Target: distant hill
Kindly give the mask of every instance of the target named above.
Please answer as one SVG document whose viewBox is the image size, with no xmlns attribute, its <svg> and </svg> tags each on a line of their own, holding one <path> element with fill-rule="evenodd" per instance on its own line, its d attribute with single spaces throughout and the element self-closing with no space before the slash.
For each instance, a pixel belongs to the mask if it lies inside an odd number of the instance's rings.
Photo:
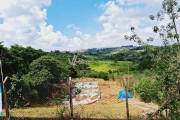
<svg viewBox="0 0 180 120">
<path fill-rule="evenodd" d="M 116 54 L 122 51 L 122 50 L 129 49 L 133 49 L 138 47 L 132 45 L 128 45 L 128 46 L 115 47 L 111 47 L 97 48 L 84 49 L 76 51 L 74 52 L 79 53 L 86 55 L 94 55 L 98 56 L 101 55 Z"/>
</svg>

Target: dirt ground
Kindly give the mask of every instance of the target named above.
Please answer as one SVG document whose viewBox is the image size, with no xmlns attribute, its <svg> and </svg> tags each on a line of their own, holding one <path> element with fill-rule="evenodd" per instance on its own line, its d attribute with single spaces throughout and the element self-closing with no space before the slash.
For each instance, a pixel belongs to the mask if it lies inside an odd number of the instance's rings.
<svg viewBox="0 0 180 120">
<path fill-rule="evenodd" d="M 75 105 L 73 106 L 74 114 L 77 114 L 83 116 L 81 117 L 96 118 L 126 118 L 126 104 L 125 100 L 118 100 L 118 95 L 119 91 L 123 89 L 122 85 L 119 83 L 115 81 L 105 81 L 101 79 L 85 79 L 87 80 L 94 81 L 98 81 L 100 90 L 100 94 L 101 98 L 96 102 L 90 104 L 84 105 Z M 50 106 L 33 107 L 29 107 L 14 109 L 10 109 L 10 111 L 11 115 L 19 117 L 24 117 L 22 116 L 31 117 L 53 117 L 57 115 L 57 110 L 61 111 L 64 106 L 68 108 L 69 108 L 69 105 L 62 105 L 60 106 L 52 105 Z M 153 112 L 157 109 L 158 109 L 158 106 L 152 103 L 145 103 L 141 101 L 132 94 L 133 98 L 132 99 L 128 99 L 129 107 L 129 112 L 131 117 L 134 116 L 145 116 L 146 113 Z M 3 109 L 3 114 L 5 114 L 5 112 Z M 69 111 L 66 112 L 69 113 Z"/>
<path fill-rule="evenodd" d="M 98 81 L 100 89 L 100 92 L 101 98 L 95 103 L 87 105 L 84 106 L 84 108 L 87 112 L 87 113 L 92 111 L 93 109 L 94 114 L 97 113 L 95 116 L 98 116 L 98 112 L 99 114 L 103 114 L 106 115 L 110 113 L 111 113 L 111 116 L 108 117 L 114 117 L 119 116 L 119 118 L 123 116 L 124 118 L 126 114 L 126 104 L 125 99 L 123 100 L 118 100 L 118 94 L 120 90 L 124 89 L 122 85 L 119 83 L 115 81 L 106 81 L 99 79 L 95 79 Z M 133 98 L 132 99 L 128 99 L 129 107 L 130 114 L 133 116 L 144 116 L 148 113 L 156 111 L 158 108 L 158 106 L 156 104 L 152 103 L 146 103 L 141 101 L 137 98 L 133 96 Z M 100 111 L 102 112 L 99 112 Z"/>
<path fill-rule="evenodd" d="M 117 101 L 118 103 L 121 102 L 125 102 L 125 100 L 117 100 L 118 96 L 119 91 L 124 89 L 121 85 L 114 81 L 107 82 L 105 81 L 101 81 L 100 79 L 100 83 L 99 85 L 101 93 L 101 98 L 100 102 L 106 101 L 107 103 L 110 102 L 115 101 L 115 102 Z M 144 110 L 150 110 L 150 111 L 152 110 L 153 111 L 157 109 L 159 107 L 156 104 L 152 103 L 146 103 L 141 101 L 137 98 L 133 96 L 133 95 L 132 93 L 133 98 L 132 99 L 128 99 L 128 101 L 130 105 L 134 105 L 139 107 L 143 109 Z"/>
</svg>

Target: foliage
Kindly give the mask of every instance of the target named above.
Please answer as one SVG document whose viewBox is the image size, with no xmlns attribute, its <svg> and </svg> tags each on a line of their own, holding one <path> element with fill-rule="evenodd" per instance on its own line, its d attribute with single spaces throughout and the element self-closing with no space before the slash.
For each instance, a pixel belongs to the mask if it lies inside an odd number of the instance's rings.
<svg viewBox="0 0 180 120">
<path fill-rule="evenodd" d="M 59 116 L 62 120 L 64 118 L 65 120 L 64 116 L 65 118 L 65 114 L 68 114 L 68 108 L 65 106 L 62 107 L 62 108 L 57 111 L 58 118 Z"/>
<path fill-rule="evenodd" d="M 64 66 L 62 62 L 63 61 L 58 61 L 55 57 L 49 56 L 43 56 L 39 58 L 38 59 L 33 61 L 29 66 L 30 71 L 24 76 L 24 79 L 26 83 L 29 83 L 33 85 L 33 86 L 40 85 L 44 83 L 48 84 L 51 83 L 55 83 L 59 82 L 59 79 L 63 77 L 62 74 L 63 76 L 66 72 L 66 70 L 62 67 Z"/>
<path fill-rule="evenodd" d="M 27 102 L 26 100 L 26 96 L 25 98 L 27 91 L 29 91 L 27 87 L 23 85 L 23 81 L 18 78 L 16 74 L 15 76 L 14 73 L 11 78 L 11 83 L 5 84 L 8 88 L 9 88 L 7 92 L 9 99 L 9 104 L 12 108 L 13 107 L 17 108 L 23 106 L 28 106 L 29 104 L 28 100 Z"/>
<path fill-rule="evenodd" d="M 99 72 L 99 78 L 101 78 L 105 80 L 109 80 L 109 77 L 107 73 L 105 72 Z"/>
<path fill-rule="evenodd" d="M 153 99 L 157 98 L 160 93 L 159 94 L 159 90 L 158 92 L 155 85 L 155 81 L 147 79 L 148 78 L 144 77 L 140 79 L 137 84 L 135 88 L 136 91 L 142 101 L 147 102 L 152 102 L 156 101 Z"/>
<path fill-rule="evenodd" d="M 180 119 L 180 115 L 179 112 L 180 108 L 179 104 L 180 104 L 179 100 L 180 94 L 173 95 L 173 91 L 179 90 L 179 81 L 180 77 L 179 73 L 180 69 L 180 46 L 179 35 L 177 29 L 176 20 L 179 19 L 179 10 L 180 8 L 176 0 L 163 0 L 162 5 L 162 10 L 159 11 L 156 16 L 157 20 L 159 20 L 163 22 L 165 18 L 170 17 L 166 20 L 165 20 L 167 24 L 159 26 L 154 26 L 153 29 L 154 32 L 159 34 L 159 35 L 162 40 L 163 46 L 157 49 L 148 44 L 152 41 L 155 40 L 151 37 L 147 39 L 147 42 L 141 40 L 139 36 L 134 32 L 135 28 L 131 26 L 131 31 L 133 31 L 133 35 L 131 36 L 125 36 L 125 39 L 132 40 L 139 43 L 139 44 L 144 46 L 144 47 L 147 51 L 152 57 L 154 63 L 152 65 L 154 74 L 156 74 L 156 83 L 154 86 L 158 87 L 157 91 L 163 93 L 155 98 L 156 102 L 160 104 L 170 97 L 172 98 L 167 105 L 163 106 L 160 110 L 161 114 L 163 110 L 167 110 L 170 112 L 166 112 L 165 117 L 164 117 L 163 113 L 160 117 L 168 119 Z M 151 20 L 155 20 L 155 16 L 151 15 L 149 16 Z M 172 40 L 174 44 L 170 44 L 171 42 Z M 151 90 L 151 88 L 148 89 Z"/>
<path fill-rule="evenodd" d="M 98 78 L 99 76 L 98 77 L 98 72 L 93 70 L 90 71 L 85 75 L 91 78 Z"/>
<path fill-rule="evenodd" d="M 19 78 L 20 77 L 24 74 L 27 74 L 29 70 L 29 65 L 32 61 L 37 59 L 41 56 L 46 54 L 45 52 L 39 49 L 40 50 L 35 50 L 35 49 L 31 47 L 27 47 L 27 48 L 17 45 L 13 45 L 9 50 L 9 54 L 14 58 L 8 60 L 11 61 L 11 64 L 10 64 L 13 74 L 17 74 Z"/>
</svg>

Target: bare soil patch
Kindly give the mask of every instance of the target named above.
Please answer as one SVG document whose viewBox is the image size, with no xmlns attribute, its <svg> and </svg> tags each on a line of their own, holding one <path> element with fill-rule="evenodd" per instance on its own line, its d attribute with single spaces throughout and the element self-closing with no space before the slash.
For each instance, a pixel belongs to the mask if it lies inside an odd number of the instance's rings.
<svg viewBox="0 0 180 120">
<path fill-rule="evenodd" d="M 97 99 L 99 95 L 96 95 L 92 97 L 89 99 L 93 100 Z"/>
<path fill-rule="evenodd" d="M 74 98 L 78 101 L 80 101 L 85 100 L 89 97 L 84 95 L 82 96 L 76 96 L 76 98 Z"/>
</svg>

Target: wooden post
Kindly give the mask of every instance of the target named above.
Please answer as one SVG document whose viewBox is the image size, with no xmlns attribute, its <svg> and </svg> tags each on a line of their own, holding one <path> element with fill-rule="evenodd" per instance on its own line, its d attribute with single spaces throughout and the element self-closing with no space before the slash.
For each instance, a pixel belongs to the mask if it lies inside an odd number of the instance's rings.
<svg viewBox="0 0 180 120">
<path fill-rule="evenodd" d="M 2 88 L 2 84 L 0 82 L 0 113 L 1 111 L 0 116 L 1 119 L 0 120 L 3 120 L 2 109 L 2 90 L 3 92 Z"/>
<path fill-rule="evenodd" d="M 8 105 L 9 107 L 8 102 L 6 89 L 6 86 L 4 85 L 7 79 L 7 76 L 3 82 L 3 86 L 4 100 L 5 107 L 6 115 L 6 119 L 10 118 L 9 117 L 9 108 Z"/>
<path fill-rule="evenodd" d="M 72 119 L 73 117 L 73 105 L 72 96 L 72 92 L 71 81 L 71 77 L 69 77 L 69 84 L 70 96 L 70 113 Z"/>
<path fill-rule="evenodd" d="M 135 91 L 135 79 L 134 81 L 134 86 L 133 88 L 134 96 L 132 97 L 136 98 Z"/>
<path fill-rule="evenodd" d="M 73 107 L 72 94 L 72 90 L 71 81 L 71 77 L 69 77 L 69 83 L 70 97 L 70 110 L 71 118 L 73 118 Z M 72 61 L 68 58 L 68 59 L 70 66 L 74 67 L 73 66 L 75 65 L 77 57 L 77 55 L 74 55 Z"/>
<path fill-rule="evenodd" d="M 1 73 L 2 83 L 3 87 L 2 85 L 3 89 L 2 87 L 3 90 L 4 100 L 5 109 L 6 113 L 6 119 L 8 119 L 9 115 L 9 110 L 8 105 L 9 107 L 8 102 L 7 95 L 6 88 L 5 84 L 8 78 L 7 75 L 4 80 L 3 76 L 2 67 L 1 58 L 0 60 L 0 65 Z"/>
<path fill-rule="evenodd" d="M 124 84 L 126 97 L 126 110 L 127 120 L 129 120 L 129 110 L 128 101 L 128 97 L 127 86 L 125 78 L 124 79 Z"/>
</svg>

